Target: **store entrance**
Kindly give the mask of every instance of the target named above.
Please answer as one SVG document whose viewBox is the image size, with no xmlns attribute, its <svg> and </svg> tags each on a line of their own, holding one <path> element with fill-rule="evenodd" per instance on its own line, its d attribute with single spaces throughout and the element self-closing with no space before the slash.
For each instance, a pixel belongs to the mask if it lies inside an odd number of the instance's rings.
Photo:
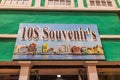
<svg viewBox="0 0 120 80">
<path fill-rule="evenodd" d="M 63 63 L 58 65 L 59 64 L 55 65 L 36 65 L 32 66 L 31 70 L 30 71 L 30 80 L 87 80 L 87 73 L 86 68 L 82 65 L 69 65 L 67 64 L 68 62 L 67 63 L 63 65 Z"/>
<path fill-rule="evenodd" d="M 43 75 L 39 76 L 33 75 L 31 77 L 30 75 L 30 80 L 78 80 L 78 75 Z"/>
</svg>

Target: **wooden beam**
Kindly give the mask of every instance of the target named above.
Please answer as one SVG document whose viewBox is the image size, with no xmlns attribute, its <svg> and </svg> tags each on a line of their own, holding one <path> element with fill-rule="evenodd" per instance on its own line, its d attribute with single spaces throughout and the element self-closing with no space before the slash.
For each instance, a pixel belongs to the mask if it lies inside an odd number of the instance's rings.
<svg viewBox="0 0 120 80">
<path fill-rule="evenodd" d="M 43 66 L 47 65 L 54 66 L 54 65 L 59 66 L 75 66 L 82 65 L 86 64 L 85 61 L 31 61 L 32 64 L 30 65 L 38 65 Z M 106 65 L 111 66 L 111 65 L 114 66 L 112 65 L 117 66 L 115 65 L 119 66 L 120 64 L 120 62 L 118 61 L 112 61 L 114 62 L 110 61 L 109 62 L 107 61 L 94 61 L 94 62 L 97 66 L 101 65 L 106 66 Z M 8 61 L 2 61 L 4 62 L 0 61 L 0 66 L 5 66 L 3 65 L 8 66 L 20 66 L 20 64 L 21 66 L 20 61 L 10 61 L 6 62 Z M 87 63 L 91 63 L 91 61 L 86 61 Z M 23 62 L 24 62 L 24 61 L 23 60 Z"/>
<path fill-rule="evenodd" d="M 83 65 L 84 63 L 84 61 L 31 61 L 32 64 L 30 65 L 42 65 L 40 66 L 47 65 L 52 65 L 52 66 L 56 65 L 60 66 L 69 65 L 75 66 L 76 65 Z M 6 65 L 7 66 L 12 65 L 16 65 L 16 66 L 21 64 L 19 63 L 23 61 L 11 61 L 9 62 L 5 61 L 5 62 L 0 61 L 0 64 L 1 66 L 4 65 L 2 66 Z M 24 60 L 23 62 L 25 62 Z"/>
<path fill-rule="evenodd" d="M 112 75 L 116 75 L 120 75 L 120 73 L 119 72 L 103 72 L 101 73 L 97 73 L 100 75 L 111 75 L 111 74 L 112 73 Z M 102 80 L 102 79 L 101 78 L 101 80 Z M 108 80 L 109 80 L 109 79 L 108 78 Z"/>
<path fill-rule="evenodd" d="M 85 61 L 85 65 L 94 65 L 98 64 L 98 61 Z"/>
<path fill-rule="evenodd" d="M 80 68 L 53 68 L 55 69 L 51 68 L 46 68 L 48 69 L 44 68 L 37 68 L 39 69 L 35 68 L 37 69 L 33 69 L 30 70 L 31 74 L 34 74 L 35 72 L 35 70 L 38 70 L 41 76 L 42 75 L 55 75 L 59 74 L 64 75 L 78 75 L 79 74 L 79 70 L 85 71 L 84 70 L 86 69 Z M 120 74 L 119 71 L 120 73 L 120 68 L 97 68 L 97 72 L 99 73 L 103 72 L 102 73 L 108 74 L 111 73 Z M 21 69 L 11 69 L 7 68 L 9 69 L 0 69 L 0 74 L 5 74 L 3 75 L 7 74 L 5 75 L 12 74 L 19 74 L 20 70 Z M 78 77 L 80 77 L 79 75 Z"/>
<path fill-rule="evenodd" d="M 78 75 L 79 73 L 79 69 L 81 68 L 74 68 L 76 69 L 72 68 L 66 68 L 68 69 L 62 68 L 53 68 L 55 69 L 51 68 L 44 68 L 42 69 L 32 69 L 31 73 L 33 73 L 34 75 L 35 71 L 36 70 L 38 71 L 40 75 L 59 75 L 57 74 L 64 75 Z M 83 70 L 82 67 L 81 70 Z"/>
<path fill-rule="evenodd" d="M 120 68 L 106 68 L 102 67 L 104 68 L 97 68 L 97 71 L 100 72 L 106 72 L 110 73 L 115 72 L 117 73 L 120 72 Z"/>
<path fill-rule="evenodd" d="M 65 66 L 73 65 L 71 66 L 79 65 L 83 65 L 84 63 L 84 61 L 34 61 L 33 60 L 32 65 L 50 65 L 55 66 L 53 65 L 60 66 L 64 66 L 67 65 Z"/>
<path fill-rule="evenodd" d="M 116 65 L 120 65 L 120 62 L 118 61 L 97 61 L 99 62 L 95 65 L 102 65 L 106 66 L 106 65 L 110 66 L 113 65 L 111 66 Z"/>
<path fill-rule="evenodd" d="M 59 74 L 64 75 L 78 75 L 79 73 L 79 69 L 81 70 L 85 70 L 83 68 L 66 68 L 68 69 L 64 68 L 53 68 L 55 69 L 51 68 L 46 68 L 48 69 L 44 68 L 39 68 L 37 69 L 38 68 L 34 69 L 30 69 L 31 76 L 33 73 L 34 75 L 36 70 L 39 72 L 39 75 L 55 75 Z M 6 75 L 11 74 L 19 74 L 19 72 L 23 70 L 24 73 L 25 71 L 24 72 L 23 67 L 21 67 L 21 69 L 0 69 L 0 74 L 8 74 Z M 25 68 L 27 69 L 29 68 L 26 68 L 24 65 L 24 69 Z M 21 74 L 21 73 L 20 72 L 20 74 Z"/>
<path fill-rule="evenodd" d="M 3 65 L 10 66 L 10 65 L 13 66 L 19 66 L 19 65 L 18 61 L 0 61 L 0 66 L 5 66 Z"/>
<path fill-rule="evenodd" d="M 120 39 L 120 35 L 100 35 L 100 38 L 103 39 Z M 0 38 L 16 38 L 17 36 L 17 34 L 0 34 Z"/>
<path fill-rule="evenodd" d="M 0 74 L 19 74 L 20 70 L 18 69 L 0 69 Z"/>
</svg>

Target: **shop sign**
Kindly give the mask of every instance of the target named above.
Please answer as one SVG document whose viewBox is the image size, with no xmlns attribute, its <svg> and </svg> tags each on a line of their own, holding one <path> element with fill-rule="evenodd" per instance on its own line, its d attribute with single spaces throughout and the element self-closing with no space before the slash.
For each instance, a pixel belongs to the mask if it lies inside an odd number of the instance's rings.
<svg viewBox="0 0 120 80">
<path fill-rule="evenodd" d="M 93 24 L 39 24 L 25 23 L 21 23 L 19 27 L 18 34 L 14 50 L 13 60 L 103 60 L 105 59 L 103 49 L 101 43 L 100 37 L 98 32 L 97 25 Z"/>
</svg>

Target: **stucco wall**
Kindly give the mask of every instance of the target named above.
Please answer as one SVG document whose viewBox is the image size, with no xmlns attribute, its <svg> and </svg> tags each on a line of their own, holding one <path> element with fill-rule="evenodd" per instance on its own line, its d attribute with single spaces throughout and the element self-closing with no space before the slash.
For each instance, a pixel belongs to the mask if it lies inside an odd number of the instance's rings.
<svg viewBox="0 0 120 80">
<path fill-rule="evenodd" d="M 100 35 L 120 35 L 120 21 L 117 15 L 117 13 L 109 12 L 52 12 L 34 11 L 0 11 L 0 34 L 17 34 L 18 28 L 20 23 L 52 23 L 69 24 L 97 24 L 99 29 Z M 106 59 L 110 61 L 111 60 L 120 60 L 120 40 L 117 40 L 114 39 L 110 40 L 102 40 L 102 42 L 105 54 Z M 11 60 L 13 52 L 15 41 L 15 39 L 0 39 L 0 60 Z"/>
</svg>

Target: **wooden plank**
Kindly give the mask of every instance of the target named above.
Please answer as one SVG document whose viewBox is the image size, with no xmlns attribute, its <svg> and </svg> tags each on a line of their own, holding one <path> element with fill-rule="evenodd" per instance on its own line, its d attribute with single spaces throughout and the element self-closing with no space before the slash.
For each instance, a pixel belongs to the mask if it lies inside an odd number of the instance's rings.
<svg viewBox="0 0 120 80">
<path fill-rule="evenodd" d="M 97 71 L 100 72 L 108 72 L 109 73 L 114 72 L 119 73 L 120 72 L 120 68 L 97 68 Z"/>
<path fill-rule="evenodd" d="M 103 39 L 120 39 L 120 35 L 100 35 L 100 38 Z M 16 38 L 17 36 L 17 34 L 0 34 L 0 38 Z"/>
<path fill-rule="evenodd" d="M 67 66 L 71 65 L 69 66 L 73 65 L 71 66 L 85 65 L 85 61 L 31 61 L 32 64 L 30 65 L 38 65 L 43 66 L 48 65 L 55 66 L 53 65 L 60 66 Z M 118 65 L 116 66 L 120 65 L 120 62 L 118 61 L 112 61 L 114 62 L 110 61 L 111 62 L 103 61 L 98 61 L 96 62 L 95 60 L 94 64 L 99 65 L 97 66 L 102 65 L 107 66 L 105 65 L 112 66 L 110 65 L 114 66 L 113 65 L 115 66 Z M 5 66 L 3 65 L 8 66 L 16 66 L 14 65 L 18 66 L 22 65 L 20 63 L 20 61 L 9 61 L 11 62 L 7 61 L 9 62 L 5 61 L 5 62 L 0 61 L 0 66 Z M 87 61 L 87 63 L 91 63 L 89 62 Z M 23 60 L 23 62 L 24 62 L 24 61 Z"/>
<path fill-rule="evenodd" d="M 19 74 L 20 70 L 18 69 L 0 69 L 0 74 L 7 74 L 5 75 L 10 74 Z"/>
<path fill-rule="evenodd" d="M 2 66 L 7 65 L 5 66 L 14 65 L 12 66 L 17 65 L 15 66 L 19 65 L 18 61 L 0 61 L 0 66 Z"/>
<path fill-rule="evenodd" d="M 73 67 L 74 65 L 83 65 L 84 64 L 84 61 L 31 61 L 32 65 L 41 65 L 42 66 L 42 65 L 53 65 L 54 66 L 54 65 L 64 66 L 64 65 L 72 65 Z M 3 65 L 9 66 L 9 65 L 20 65 L 20 62 L 22 62 L 22 61 L 10 61 L 10 62 L 9 61 L 7 62 L 6 60 L 5 62 L 0 61 L 0 64 L 2 66 Z M 24 61 L 23 62 L 24 62 Z"/>
<path fill-rule="evenodd" d="M 63 69 L 57 68 L 54 69 L 48 68 L 47 69 L 45 68 L 42 69 L 32 69 L 30 70 L 32 75 L 33 74 L 34 74 L 36 70 L 39 70 L 37 71 L 41 74 L 39 75 L 55 75 L 59 74 L 64 75 L 78 75 L 79 71 L 79 69 L 81 70 L 83 69 L 78 68 L 73 69 L 75 68 L 66 68 L 68 69 L 61 68 Z M 0 74 L 18 74 L 20 71 L 20 69 L 0 69 Z M 26 67 L 24 67 L 20 68 L 22 69 Z M 27 69 L 28 68 L 26 68 L 26 69 Z"/>
<path fill-rule="evenodd" d="M 39 75 L 55 75 L 59 74 L 64 75 L 78 75 L 79 74 L 79 70 L 85 71 L 84 70 L 86 69 L 80 68 L 53 68 L 55 69 L 51 68 L 49 68 L 45 69 L 47 68 L 44 68 L 40 69 L 42 68 L 38 69 L 37 68 L 35 69 L 31 69 L 30 71 L 32 76 L 35 72 L 35 70 L 39 70 L 37 71 L 41 74 Z M 100 73 L 101 73 L 101 72 L 106 74 L 113 73 L 120 74 L 119 71 L 120 73 L 120 68 L 97 68 L 97 72 Z M 0 69 L 0 74 L 5 74 L 3 75 L 7 74 L 5 75 L 12 74 L 19 74 L 20 73 L 20 69 L 11 69 L 7 68 L 9 69 Z M 81 77 L 79 76 L 78 76 L 79 78 Z"/>
<path fill-rule="evenodd" d="M 39 73 L 39 75 L 59 75 L 57 74 L 64 75 L 78 75 L 79 73 L 80 68 L 74 68 L 76 69 L 72 68 L 66 68 L 68 69 L 62 68 L 63 69 L 59 68 L 52 68 L 54 69 L 46 68 L 42 68 L 44 69 L 32 69 L 31 74 L 35 74 L 35 70 L 37 70 Z"/>
<path fill-rule="evenodd" d="M 71 66 L 80 65 L 84 65 L 84 61 L 34 61 L 33 60 L 32 65 L 50 65 L 55 66 L 53 65 L 60 66 L 64 66 L 67 65 L 65 66 L 73 65 Z"/>
<path fill-rule="evenodd" d="M 43 69 L 31 69 L 30 72 L 32 76 L 33 74 L 35 74 L 35 72 L 36 70 L 39 72 L 39 75 L 57 75 L 57 74 L 61 74 L 61 75 L 78 75 L 79 74 L 79 70 L 83 70 L 82 68 L 75 68 L 75 69 L 74 68 L 67 68 L 67 69 L 63 68 L 61 69 L 61 68 L 54 68 L 53 70 L 52 68 L 48 68 L 46 69 L 46 68 L 43 68 Z M 28 69 L 28 67 L 21 67 L 21 69 L 0 69 L 0 74 L 5 74 L 8 75 L 8 74 L 19 74 L 20 73 L 20 75 L 23 75 L 24 73 L 23 72 L 26 72 L 27 74 L 26 69 Z M 25 69 L 25 68 L 27 68 Z M 25 70 L 24 69 L 25 69 Z M 20 72 L 21 71 L 21 72 Z"/>
<path fill-rule="evenodd" d="M 108 66 L 113 65 L 120 65 L 120 62 L 118 61 L 100 61 L 95 65 L 110 65 Z"/>
</svg>

